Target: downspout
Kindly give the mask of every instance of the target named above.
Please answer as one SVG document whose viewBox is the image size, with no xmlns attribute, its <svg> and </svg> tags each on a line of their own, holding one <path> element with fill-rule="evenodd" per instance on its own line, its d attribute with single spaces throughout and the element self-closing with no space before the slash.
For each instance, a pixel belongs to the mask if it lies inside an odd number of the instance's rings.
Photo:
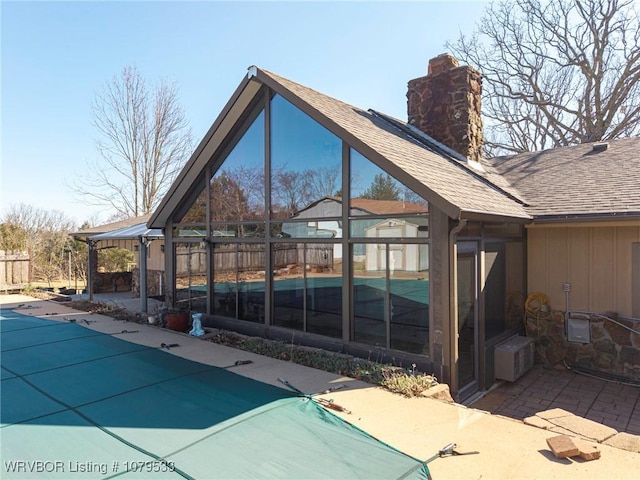
<svg viewBox="0 0 640 480">
<path fill-rule="evenodd" d="M 457 249 L 456 245 L 457 235 L 467 224 L 467 220 L 458 218 L 457 225 L 454 226 L 449 233 L 449 308 L 450 312 L 449 323 L 449 339 L 448 350 L 445 361 L 449 363 L 449 382 L 452 395 L 457 395 L 458 389 L 458 377 L 457 352 L 458 330 L 457 324 L 458 306 L 457 277 Z"/>
</svg>

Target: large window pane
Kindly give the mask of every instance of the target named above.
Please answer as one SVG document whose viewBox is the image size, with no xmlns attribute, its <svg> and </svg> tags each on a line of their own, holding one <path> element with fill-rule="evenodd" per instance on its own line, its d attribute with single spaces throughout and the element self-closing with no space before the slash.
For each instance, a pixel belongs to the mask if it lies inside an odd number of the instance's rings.
<svg viewBox="0 0 640 480">
<path fill-rule="evenodd" d="M 231 318 L 237 318 L 237 244 L 231 243 L 217 243 L 213 245 L 213 314 Z"/>
<path fill-rule="evenodd" d="M 428 261 L 428 244 L 404 244 L 376 243 L 374 244 L 354 244 L 352 260 L 353 269 L 354 311 L 355 321 L 354 340 L 363 343 L 415 353 L 428 355 L 429 296 Z"/>
<path fill-rule="evenodd" d="M 303 266 L 304 250 L 304 243 L 279 243 L 272 246 L 272 259 L 274 272 L 273 277 L 273 324 L 298 330 L 304 330 L 304 270 Z"/>
<path fill-rule="evenodd" d="M 493 242 L 485 244 L 485 269 L 486 275 L 484 293 L 485 315 L 485 338 L 489 339 L 498 335 L 509 329 L 521 327 L 524 315 L 524 254 L 521 242 Z"/>
<path fill-rule="evenodd" d="M 389 244 L 388 249 L 389 260 L 390 312 L 390 345 L 393 349 L 428 355 L 429 297 L 428 245 L 410 244 Z"/>
<path fill-rule="evenodd" d="M 271 214 L 273 219 L 285 219 L 299 214 L 306 209 L 315 207 L 314 203 L 324 198 L 339 195 L 341 188 L 342 157 L 341 152 L 341 140 L 278 94 L 271 99 Z"/>
<path fill-rule="evenodd" d="M 264 322 L 265 295 L 265 245 L 259 244 L 215 243 L 213 249 L 214 264 L 213 269 L 214 276 L 213 297 L 213 304 L 214 314 L 230 318 L 258 322 Z"/>
<path fill-rule="evenodd" d="M 238 245 L 238 318 L 242 320 L 263 323 L 265 318 L 265 244 L 247 243 Z"/>
<path fill-rule="evenodd" d="M 211 214 L 211 222 L 222 222 L 231 221 L 235 222 L 260 220 L 265 220 L 264 165 L 264 115 L 262 111 L 255 119 L 230 152 L 210 180 Z"/>
<path fill-rule="evenodd" d="M 386 246 L 382 244 L 354 244 L 352 257 L 353 273 L 354 341 L 386 348 L 387 330 L 386 314 L 387 310 L 386 299 L 387 295 L 386 266 Z"/>
<path fill-rule="evenodd" d="M 306 307 L 306 331 L 337 338 L 342 338 L 342 276 L 341 245 L 333 244 L 323 244 L 311 243 L 305 246 Z"/>
<path fill-rule="evenodd" d="M 206 250 L 206 246 L 199 243 L 175 243 L 175 265 L 176 305 L 187 310 L 204 313 L 206 312 L 207 281 L 206 272 L 206 265 L 207 259 Z"/>
<path fill-rule="evenodd" d="M 352 220 L 350 225 L 352 237 L 390 237 L 401 238 L 424 237 L 428 236 L 428 205 L 427 201 L 371 162 L 355 150 L 351 148 L 350 153 L 351 162 L 349 215 Z M 385 228 L 385 221 L 388 227 L 389 222 L 398 222 L 400 218 L 407 224 L 411 224 L 414 228 L 405 228 L 397 234 Z M 378 229 L 377 233 L 369 230 Z"/>
<path fill-rule="evenodd" d="M 341 253 L 340 245 L 328 243 L 280 243 L 273 245 L 273 255 L 274 275 L 273 279 L 274 297 L 274 315 L 273 324 L 284 327 L 338 338 L 342 337 L 342 256 L 336 256 L 336 252 Z"/>
</svg>

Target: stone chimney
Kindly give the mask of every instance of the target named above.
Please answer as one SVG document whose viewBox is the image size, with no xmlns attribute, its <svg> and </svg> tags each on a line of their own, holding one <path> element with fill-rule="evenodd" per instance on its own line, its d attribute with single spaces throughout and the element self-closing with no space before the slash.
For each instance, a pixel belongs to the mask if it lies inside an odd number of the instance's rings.
<svg viewBox="0 0 640 480">
<path fill-rule="evenodd" d="M 423 132 L 469 159 L 477 162 L 481 161 L 483 136 L 481 115 L 481 74 L 470 66 L 459 66 L 458 60 L 449 54 L 442 54 L 430 60 L 427 75 L 408 81 L 408 122 Z"/>
</svg>

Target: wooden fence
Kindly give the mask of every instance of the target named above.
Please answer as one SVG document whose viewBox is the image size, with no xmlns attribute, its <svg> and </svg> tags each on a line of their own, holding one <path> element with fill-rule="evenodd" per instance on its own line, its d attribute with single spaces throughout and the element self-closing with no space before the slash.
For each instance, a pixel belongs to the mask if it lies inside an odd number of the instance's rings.
<svg viewBox="0 0 640 480">
<path fill-rule="evenodd" d="M 215 244 L 214 249 L 214 272 L 222 272 L 245 271 L 265 270 L 266 261 L 264 244 Z M 207 259 L 205 249 L 198 247 L 178 247 L 176 257 L 176 275 L 197 274 L 202 275 L 206 274 Z M 304 244 L 282 243 L 273 245 L 274 256 L 273 261 L 273 268 L 277 269 L 292 265 L 304 265 Z M 333 265 L 334 249 L 333 244 L 318 244 L 308 243 L 306 247 L 306 265 L 323 266 L 329 267 Z"/>
<path fill-rule="evenodd" d="M 8 251 L 0 250 L 0 291 L 15 290 L 21 289 L 30 282 L 29 274 L 30 268 L 30 261 L 28 252 L 24 251 Z"/>
</svg>

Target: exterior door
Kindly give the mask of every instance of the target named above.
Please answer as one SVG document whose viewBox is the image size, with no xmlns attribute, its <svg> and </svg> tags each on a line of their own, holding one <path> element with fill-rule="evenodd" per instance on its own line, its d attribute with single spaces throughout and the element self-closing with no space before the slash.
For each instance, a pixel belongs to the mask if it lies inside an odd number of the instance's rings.
<svg viewBox="0 0 640 480">
<path fill-rule="evenodd" d="M 457 363 L 458 377 L 458 394 L 459 400 L 467 397 L 478 390 L 479 355 L 478 336 L 479 329 L 478 322 L 478 249 L 476 244 L 472 243 L 458 243 L 457 268 L 458 324 L 458 359 Z"/>
</svg>

